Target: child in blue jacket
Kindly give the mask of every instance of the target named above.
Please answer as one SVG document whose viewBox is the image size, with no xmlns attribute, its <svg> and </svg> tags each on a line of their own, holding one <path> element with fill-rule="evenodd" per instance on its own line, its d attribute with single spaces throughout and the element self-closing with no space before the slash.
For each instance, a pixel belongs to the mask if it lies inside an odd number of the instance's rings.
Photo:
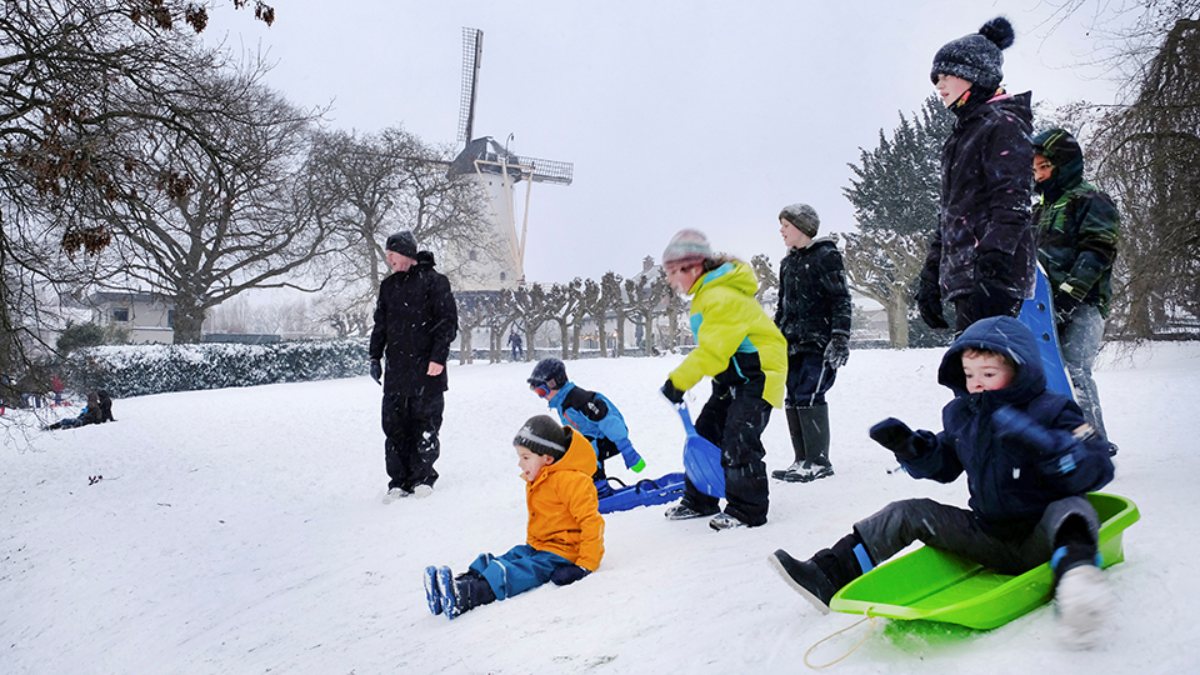
<svg viewBox="0 0 1200 675">
<path fill-rule="evenodd" d="M 557 411 L 562 423 L 579 431 L 593 446 L 597 459 L 597 467 L 593 479 L 602 493 L 608 491 L 604 466 L 604 460 L 620 454 L 627 468 L 635 472 L 642 472 L 646 464 L 629 439 L 629 433 L 623 417 L 615 405 L 602 394 L 582 389 L 569 380 L 564 363 L 560 359 L 549 358 L 538 361 L 527 381 L 531 390 L 547 402 L 548 406 Z"/>
<path fill-rule="evenodd" d="M 897 501 L 854 525 L 852 533 L 803 562 L 778 549 L 769 559 L 786 581 L 824 613 L 836 591 L 917 540 L 975 561 L 1006 574 L 1020 574 L 1049 560 L 1055 572 L 1056 600 L 1067 640 L 1074 646 L 1091 646 L 1109 604 L 1097 555 L 1098 516 L 1084 495 L 1107 484 L 1114 477 L 1106 440 L 1087 424 L 1079 407 L 1068 398 L 1047 390 L 1034 336 L 1017 320 L 1009 317 L 993 317 L 973 323 L 949 348 L 939 368 L 938 381 L 952 390 L 956 396 L 943 410 L 943 432 L 912 431 L 903 422 L 891 417 L 871 427 L 870 437 L 893 452 L 909 475 L 949 483 L 965 472 L 970 496 L 967 510 L 922 498 Z"/>
</svg>

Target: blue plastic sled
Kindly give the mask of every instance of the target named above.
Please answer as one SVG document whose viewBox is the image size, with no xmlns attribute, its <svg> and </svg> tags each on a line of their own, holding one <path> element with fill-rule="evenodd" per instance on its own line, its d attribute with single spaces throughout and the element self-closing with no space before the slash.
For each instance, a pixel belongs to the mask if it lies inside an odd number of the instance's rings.
<svg viewBox="0 0 1200 675">
<path fill-rule="evenodd" d="M 686 404 L 679 404 L 676 408 L 681 418 L 687 436 L 683 452 L 684 466 L 687 477 L 700 492 L 716 498 L 723 498 L 725 494 L 725 482 L 724 469 L 721 464 L 721 449 L 699 435 L 696 431 Z"/>
<path fill-rule="evenodd" d="M 668 503 L 682 498 L 685 487 L 685 477 L 683 473 L 676 472 L 667 474 L 657 479 L 644 479 L 631 486 L 622 485 L 599 498 L 599 510 L 602 514 L 633 509 L 639 507 Z"/>
<path fill-rule="evenodd" d="M 1052 297 L 1046 273 L 1039 263 L 1036 270 L 1036 279 L 1034 297 L 1024 301 L 1017 319 L 1032 332 L 1037 342 L 1048 389 L 1052 391 L 1075 399 L 1070 380 L 1064 365 L 1057 333 Z"/>
</svg>

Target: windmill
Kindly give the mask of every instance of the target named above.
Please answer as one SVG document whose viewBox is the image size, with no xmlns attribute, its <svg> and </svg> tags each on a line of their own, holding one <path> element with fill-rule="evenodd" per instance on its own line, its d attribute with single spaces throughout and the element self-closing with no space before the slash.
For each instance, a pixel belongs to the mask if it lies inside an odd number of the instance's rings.
<svg viewBox="0 0 1200 675">
<path fill-rule="evenodd" d="M 489 136 L 473 137 L 483 34 L 481 30 L 463 27 L 463 42 L 462 86 L 457 140 L 466 144 L 449 166 L 448 176 L 467 178 L 478 182 L 487 198 L 489 224 L 496 245 L 488 255 L 480 255 L 476 250 L 465 250 L 459 253 L 467 258 L 461 262 L 469 272 L 462 275 L 456 290 L 473 291 L 512 289 L 524 281 L 524 258 L 532 183 L 570 185 L 573 178 L 573 163 L 517 155 L 509 151 L 507 142 L 502 146 Z M 524 203 L 519 231 L 515 211 L 515 185 L 523 180 L 525 184 Z"/>
</svg>

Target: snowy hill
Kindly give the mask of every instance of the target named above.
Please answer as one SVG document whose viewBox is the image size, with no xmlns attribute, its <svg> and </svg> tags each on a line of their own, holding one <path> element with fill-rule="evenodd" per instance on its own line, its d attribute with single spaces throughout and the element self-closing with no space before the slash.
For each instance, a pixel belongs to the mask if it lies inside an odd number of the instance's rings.
<svg viewBox="0 0 1200 675">
<path fill-rule="evenodd" d="M 378 388 L 368 378 L 162 395 L 116 401 L 117 424 L 31 435 L 32 448 L 8 436 L 0 461 L 0 673 L 660 673 L 664 672 L 785 673 L 804 671 L 803 654 L 815 641 L 859 620 L 847 614 L 818 615 L 775 576 L 764 560 L 778 546 L 804 557 L 848 532 L 852 523 L 894 499 L 920 495 L 965 505 L 965 481 L 946 486 L 887 473 L 893 458 L 865 435 L 869 424 L 889 415 L 935 430 L 949 392 L 934 383 L 939 350 L 855 351 L 830 394 L 835 477 L 806 485 L 771 484 L 770 522 L 762 528 L 715 533 L 703 521 L 667 522 L 660 507 L 607 515 L 606 554 L 599 572 L 568 588 L 544 587 L 448 621 L 426 610 L 419 575 L 426 564 L 447 564 L 459 572 L 481 551 L 501 552 L 523 541 L 526 511 L 511 438 L 524 419 L 546 409 L 524 386 L 531 364 L 452 366 L 436 494 L 427 499 L 380 503 L 385 484 Z M 940 640 L 864 624 L 813 654 L 822 662 L 845 652 L 864 630 L 874 633 L 834 673 L 1200 672 L 1199 630 L 1186 604 L 1198 598 L 1195 479 L 1200 475 L 1200 343 L 1106 350 L 1097 378 L 1110 432 L 1121 447 L 1116 479 L 1107 489 L 1133 498 L 1143 516 L 1126 534 L 1127 561 L 1108 572 L 1119 614 L 1105 649 L 1080 655 L 1057 646 L 1053 611 L 1046 607 L 990 633 Z M 657 388 L 680 357 L 568 362 L 572 379 L 608 395 L 622 408 L 652 475 L 681 469 L 682 430 Z M 782 412 L 777 412 L 765 435 L 769 468 L 782 468 L 791 458 Z M 628 478 L 616 459 L 609 472 Z"/>
</svg>

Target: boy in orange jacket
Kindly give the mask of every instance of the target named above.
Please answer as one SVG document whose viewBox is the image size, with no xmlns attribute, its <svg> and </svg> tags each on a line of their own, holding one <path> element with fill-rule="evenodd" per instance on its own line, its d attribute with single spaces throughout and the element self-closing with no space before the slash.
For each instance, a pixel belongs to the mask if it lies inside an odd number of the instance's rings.
<svg viewBox="0 0 1200 675">
<path fill-rule="evenodd" d="M 501 556 L 484 553 L 477 557 L 467 571 L 455 577 L 449 567 L 428 566 L 424 573 L 424 586 L 429 610 L 435 615 L 444 613 L 451 620 L 465 611 L 530 590 L 550 581 L 560 586 L 574 583 L 597 569 L 603 554 L 604 521 L 598 510 L 598 497 L 591 475 L 595 468 L 595 454 L 587 439 L 571 428 L 561 426 L 546 414 L 528 419 L 513 440 L 522 477 L 527 482 L 526 498 L 529 515 L 526 544 L 516 546 Z"/>
</svg>

